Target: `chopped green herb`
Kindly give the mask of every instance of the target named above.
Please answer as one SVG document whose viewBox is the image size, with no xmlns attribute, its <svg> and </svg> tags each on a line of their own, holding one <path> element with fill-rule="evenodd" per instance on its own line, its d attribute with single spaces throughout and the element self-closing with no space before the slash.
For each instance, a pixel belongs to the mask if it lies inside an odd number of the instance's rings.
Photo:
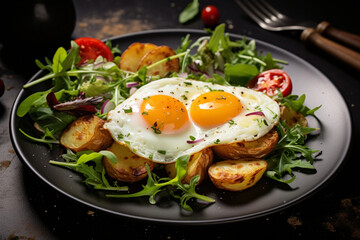
<svg viewBox="0 0 360 240">
<path fill-rule="evenodd" d="M 165 123 L 163 122 L 158 126 L 157 122 L 156 121 L 152 127 L 151 127 L 154 131 L 155 134 L 161 134 L 161 129 L 160 131 L 161 126 Z"/>
<path fill-rule="evenodd" d="M 132 108 L 131 107 L 128 109 L 124 109 L 124 112 L 127 113 L 132 113 Z"/>
<path fill-rule="evenodd" d="M 235 125 L 237 124 L 233 121 L 235 120 L 230 120 L 228 123 L 231 125 Z"/>
<path fill-rule="evenodd" d="M 273 115 L 273 119 L 276 119 L 278 115 L 279 114 L 274 113 L 272 110 L 267 107 L 266 107 Z"/>
<path fill-rule="evenodd" d="M 166 151 L 164 150 L 158 150 L 157 152 L 164 155 L 166 154 Z"/>
</svg>

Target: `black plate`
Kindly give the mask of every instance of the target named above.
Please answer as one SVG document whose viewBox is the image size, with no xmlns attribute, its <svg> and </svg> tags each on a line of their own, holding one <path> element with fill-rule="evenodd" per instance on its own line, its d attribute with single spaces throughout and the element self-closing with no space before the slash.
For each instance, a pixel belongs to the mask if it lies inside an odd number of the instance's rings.
<svg viewBox="0 0 360 240">
<path fill-rule="evenodd" d="M 321 134 L 310 138 L 308 146 L 322 151 L 321 160 L 315 162 L 316 172 L 304 173 L 296 173 L 297 178 L 290 188 L 263 177 L 254 187 L 242 192 L 227 192 L 215 189 L 209 181 L 202 185 L 199 192 L 216 199 L 216 203 L 206 207 L 196 205 L 196 211 L 190 213 L 182 211 L 177 202 L 163 199 L 156 205 L 150 205 L 147 198 L 131 199 L 109 199 L 105 197 L 103 192 L 94 191 L 83 185 L 81 176 L 65 168 L 49 165 L 48 160 L 58 160 L 60 149 L 56 147 L 51 151 L 46 145 L 34 143 L 25 138 L 18 130 L 20 126 L 25 131 L 29 133 L 34 132 L 31 120 L 27 117 L 21 118 L 16 117 L 16 110 L 22 100 L 34 92 L 45 89 L 49 83 L 45 83 L 20 92 L 13 106 L 10 119 L 11 139 L 18 155 L 32 171 L 48 184 L 62 193 L 78 201 L 95 208 L 118 215 L 132 218 L 157 222 L 184 224 L 208 224 L 238 221 L 259 217 L 288 207 L 311 195 L 332 177 L 344 160 L 350 144 L 351 134 L 351 122 L 348 109 L 341 95 L 330 81 L 320 72 L 308 63 L 294 55 L 277 47 L 257 40 L 257 47 L 264 52 L 271 52 L 274 58 L 283 59 L 290 63 L 283 68 L 292 78 L 294 86 L 293 94 L 299 94 L 306 93 L 306 104 L 311 108 L 322 105 L 321 109 L 316 112 L 321 122 L 309 118 L 310 126 L 321 127 Z M 178 47 L 182 38 L 189 32 L 194 40 L 204 35 L 204 31 L 192 30 L 157 30 L 125 35 L 120 37 L 112 38 L 113 44 L 118 44 L 120 49 L 125 50 L 132 42 L 149 42 L 160 45 L 168 45 L 174 48 Z M 230 35 L 235 39 L 242 39 L 240 35 Z M 30 81 L 36 79 L 42 72 L 38 72 Z"/>
</svg>

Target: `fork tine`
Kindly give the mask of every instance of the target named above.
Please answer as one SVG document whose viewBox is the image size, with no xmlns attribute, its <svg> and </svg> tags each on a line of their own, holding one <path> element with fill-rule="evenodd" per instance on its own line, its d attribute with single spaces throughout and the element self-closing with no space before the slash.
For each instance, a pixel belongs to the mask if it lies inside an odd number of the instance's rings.
<svg viewBox="0 0 360 240">
<path fill-rule="evenodd" d="M 256 6 L 254 7 L 256 8 L 263 13 L 262 16 L 265 22 L 270 23 L 273 21 L 275 22 L 279 20 L 276 14 L 273 13 L 272 10 L 276 11 L 274 8 L 270 9 L 268 8 L 269 6 L 266 2 L 261 0 L 257 1 L 258 0 L 252 0 L 252 4 L 253 2 Z"/>
<path fill-rule="evenodd" d="M 265 1 L 263 0 L 259 0 L 260 3 L 261 1 L 262 6 L 265 6 L 267 11 L 268 11 L 268 13 L 272 15 L 277 17 L 278 19 L 282 19 L 286 17 L 286 16 L 278 11 Z"/>
<path fill-rule="evenodd" d="M 268 29 L 268 25 L 262 20 L 260 15 L 260 17 L 256 14 L 260 13 L 263 17 L 264 16 L 260 11 L 246 0 L 236 0 L 237 4 L 242 8 L 247 15 L 251 18 L 261 27 L 265 29 Z"/>
</svg>

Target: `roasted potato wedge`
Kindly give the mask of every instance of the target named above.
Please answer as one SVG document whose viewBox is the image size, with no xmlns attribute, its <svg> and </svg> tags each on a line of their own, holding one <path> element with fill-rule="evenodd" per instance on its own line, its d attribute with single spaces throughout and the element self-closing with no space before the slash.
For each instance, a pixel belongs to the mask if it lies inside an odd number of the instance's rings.
<svg viewBox="0 0 360 240">
<path fill-rule="evenodd" d="M 254 141 L 242 142 L 237 142 L 229 144 L 217 145 L 213 146 L 212 149 L 216 155 L 223 159 L 235 159 L 252 157 L 253 158 L 261 158 L 268 154 L 275 148 L 278 141 L 278 134 L 274 127 L 271 131 L 262 137 Z"/>
<path fill-rule="evenodd" d="M 206 148 L 199 152 L 192 155 L 188 162 L 186 170 L 187 170 L 187 174 L 183 180 L 182 178 L 182 182 L 185 183 L 189 184 L 191 179 L 196 175 L 200 175 L 200 179 L 198 183 L 199 184 L 205 179 L 207 178 L 208 174 L 208 170 L 209 166 L 213 163 L 213 153 L 211 149 L 212 148 Z M 174 178 L 176 176 L 176 172 L 175 163 L 170 163 L 172 164 L 166 164 L 165 166 L 165 170 L 168 175 L 170 178 Z"/>
<path fill-rule="evenodd" d="M 285 120 L 286 124 L 290 126 L 291 127 L 295 126 L 297 124 L 302 125 L 300 126 L 307 127 L 308 125 L 308 123 L 304 115 L 295 111 L 295 110 L 289 108 L 284 106 L 281 106 L 280 109 L 280 120 Z"/>
<path fill-rule="evenodd" d="M 168 46 L 160 46 L 150 51 L 142 58 L 138 68 L 137 70 L 139 70 L 144 66 L 149 66 L 163 59 L 167 58 L 176 54 L 175 51 Z M 177 59 L 173 59 L 169 61 L 167 61 L 152 68 L 147 71 L 147 75 L 151 76 L 155 76 L 156 75 L 161 77 L 165 77 L 169 72 L 178 72 L 179 70 L 179 60 Z"/>
<path fill-rule="evenodd" d="M 117 163 L 113 164 L 110 160 L 104 157 L 103 164 L 108 175 L 113 178 L 120 181 L 129 182 L 136 182 L 141 180 L 147 177 L 147 173 L 145 163 L 149 165 L 151 172 L 156 165 L 157 164 L 145 158 L 143 158 L 133 153 L 129 148 L 114 141 L 112 145 L 107 149 L 115 154 L 117 158 Z"/>
<path fill-rule="evenodd" d="M 156 48 L 157 48 L 157 46 L 153 44 L 149 43 L 141 43 L 137 42 L 132 44 L 123 52 L 123 53 L 120 58 L 119 63 L 119 68 L 126 71 L 135 72 L 137 71 L 141 60 L 148 52 Z"/>
<path fill-rule="evenodd" d="M 108 147 L 112 144 L 113 140 L 112 136 L 107 130 L 102 127 L 105 121 L 94 115 L 85 115 L 72 122 L 62 134 L 60 138 L 60 143 L 65 147 L 70 149 L 75 152 L 87 150 L 99 151 Z"/>
<path fill-rule="evenodd" d="M 210 179 L 217 188 L 232 191 L 241 191 L 253 186 L 263 175 L 267 168 L 267 162 L 264 160 L 253 158 L 243 158 L 245 159 L 229 160 L 221 161 L 211 165 L 208 171 Z"/>
</svg>

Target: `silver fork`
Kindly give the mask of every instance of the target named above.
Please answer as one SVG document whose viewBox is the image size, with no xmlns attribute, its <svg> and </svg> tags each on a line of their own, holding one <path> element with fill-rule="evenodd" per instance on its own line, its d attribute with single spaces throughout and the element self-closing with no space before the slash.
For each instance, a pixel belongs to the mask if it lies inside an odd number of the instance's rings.
<svg viewBox="0 0 360 240">
<path fill-rule="evenodd" d="M 304 30 L 309 27 L 313 27 L 312 23 L 305 23 L 307 22 L 301 23 L 297 22 L 283 14 L 278 11 L 266 2 L 262 0 L 256 1 L 258 0 L 247 1 L 249 0 L 236 0 L 237 4 L 242 8 L 247 15 L 255 21 L 258 25 L 264 29 L 272 31 L 295 30 Z"/>
<path fill-rule="evenodd" d="M 360 71 L 360 54 L 346 47 L 332 41 L 320 35 L 321 34 L 340 42 L 355 49 L 360 50 L 360 36 L 337 29 L 331 26 L 328 22 L 324 21 L 317 25 L 313 23 L 304 21 L 305 22 L 299 22 L 292 19 L 283 14 L 278 11 L 264 0 L 235 0 L 237 3 L 249 17 L 255 21 L 259 26 L 266 30 L 275 31 L 302 30 L 301 39 L 305 44 L 317 47 L 359 71 Z M 316 31 L 312 28 L 312 27 L 316 27 Z"/>
</svg>

